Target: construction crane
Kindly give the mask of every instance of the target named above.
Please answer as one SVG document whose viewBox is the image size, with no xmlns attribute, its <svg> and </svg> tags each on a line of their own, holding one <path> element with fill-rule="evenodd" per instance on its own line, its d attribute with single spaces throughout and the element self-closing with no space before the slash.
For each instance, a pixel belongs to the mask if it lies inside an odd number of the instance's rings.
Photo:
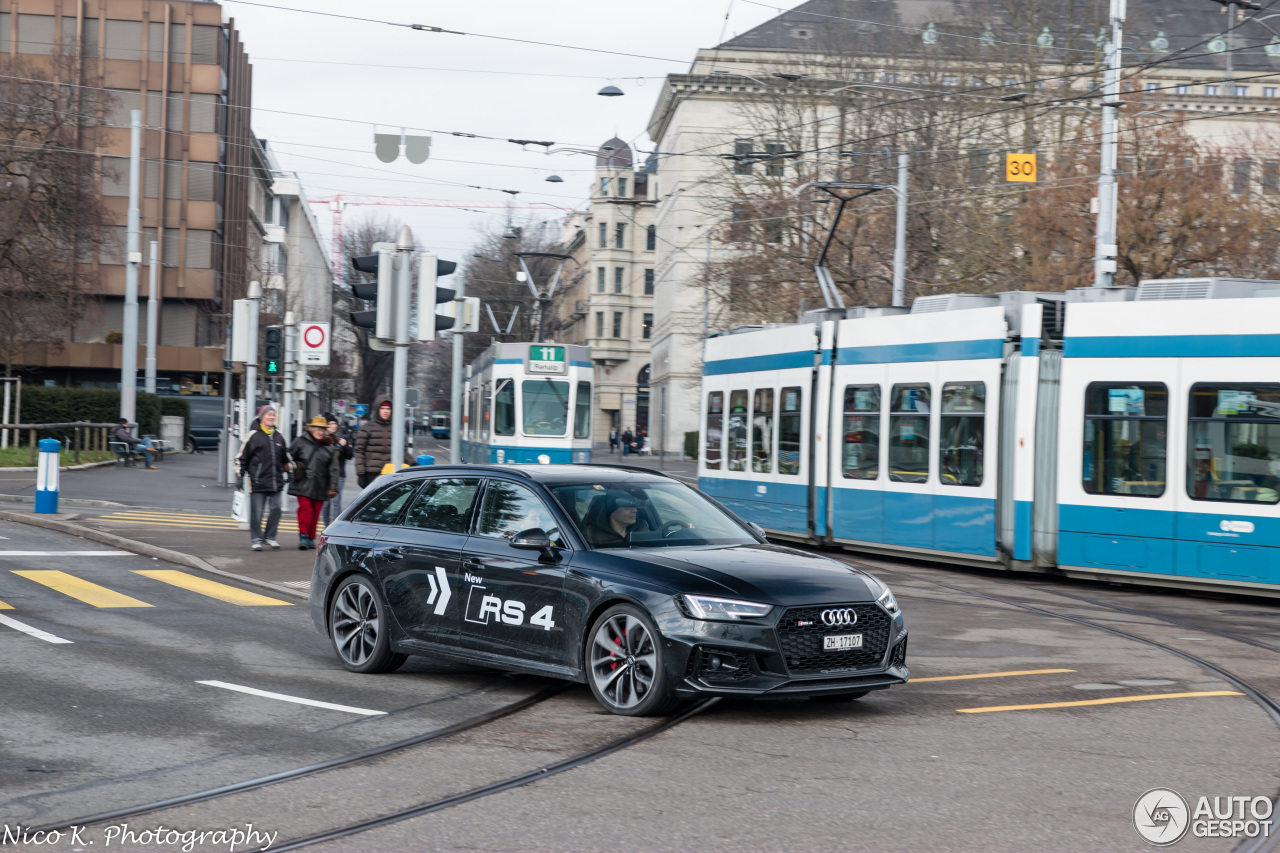
<svg viewBox="0 0 1280 853">
<path fill-rule="evenodd" d="M 308 199 L 310 203 L 327 205 L 332 217 L 330 254 L 334 286 L 340 286 L 343 280 L 343 213 L 346 206 L 392 206 L 415 207 L 452 208 L 474 210 L 496 209 L 504 211 L 551 208 L 558 210 L 570 210 L 545 203 L 533 205 L 514 206 L 508 203 L 495 203 L 491 201 L 460 201 L 414 197 L 404 197 L 355 194 L 339 194 L 328 198 Z"/>
</svg>

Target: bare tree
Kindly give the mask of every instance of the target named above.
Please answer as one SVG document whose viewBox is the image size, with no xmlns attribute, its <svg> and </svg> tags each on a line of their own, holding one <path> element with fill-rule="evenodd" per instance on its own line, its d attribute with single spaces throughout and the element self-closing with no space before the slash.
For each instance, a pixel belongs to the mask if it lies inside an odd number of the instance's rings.
<svg viewBox="0 0 1280 853">
<path fill-rule="evenodd" d="M 100 174 L 94 155 L 96 126 L 89 116 L 97 109 L 93 99 L 81 99 L 76 93 L 95 91 L 71 85 L 77 74 L 76 62 L 61 55 L 45 58 L 37 64 L 25 57 L 0 57 L 0 147 L 0 299 L 6 307 L 0 314 L 0 354 L 8 376 L 23 358 L 26 344 L 44 342 L 59 346 L 83 311 L 85 289 L 93 282 L 86 261 L 100 241 L 100 230 L 106 217 L 98 195 Z"/>
</svg>

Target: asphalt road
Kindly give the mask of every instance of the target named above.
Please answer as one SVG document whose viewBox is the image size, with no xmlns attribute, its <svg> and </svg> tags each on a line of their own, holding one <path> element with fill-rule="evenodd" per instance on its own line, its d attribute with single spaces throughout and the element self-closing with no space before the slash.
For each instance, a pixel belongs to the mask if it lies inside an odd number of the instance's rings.
<svg viewBox="0 0 1280 853">
<path fill-rule="evenodd" d="M 975 713 L 971 709 L 1194 693 L 1235 693 L 1233 686 L 1185 659 L 1080 625 L 969 596 L 939 584 L 990 591 L 1088 618 L 1194 651 L 1280 695 L 1276 653 L 1120 612 L 1054 599 L 1048 588 L 1263 633 L 1280 609 L 1266 602 L 1118 592 L 1100 587 L 1009 585 L 1006 577 L 881 562 L 904 607 L 911 633 L 912 684 L 849 703 L 723 701 L 651 740 L 533 784 L 317 846 L 341 851 L 478 850 L 900 850 L 905 851 L 1146 850 L 1130 818 L 1137 797 L 1161 785 L 1187 796 L 1275 796 L 1280 789 L 1280 729 L 1245 695 L 1218 695 Z M 530 695 L 551 682 L 414 661 L 393 675 L 359 676 L 342 671 L 302 605 L 243 600 L 232 582 L 51 532 L 0 523 L 0 617 L 0 748 L 0 825 L 40 824 L 167 797 L 296 767 L 430 731 Z M 577 685 L 530 709 L 456 737 L 353 767 L 128 821 L 134 831 L 160 826 L 203 831 L 252 823 L 281 842 L 435 799 L 539 768 L 640 730 L 653 722 L 606 716 Z M 212 685 L 207 680 L 345 707 L 316 707 Z M 1238 841 L 1187 838 L 1175 849 L 1231 851 Z M 74 850 L 67 840 L 58 845 L 13 845 L 13 849 Z M 174 846 L 115 843 L 120 850 L 167 850 Z M 83 837 L 106 846 L 101 825 Z"/>
</svg>

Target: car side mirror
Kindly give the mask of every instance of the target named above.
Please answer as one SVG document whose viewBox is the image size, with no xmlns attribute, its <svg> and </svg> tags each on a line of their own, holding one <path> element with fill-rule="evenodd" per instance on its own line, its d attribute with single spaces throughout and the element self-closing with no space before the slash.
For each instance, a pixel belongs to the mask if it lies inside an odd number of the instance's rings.
<svg viewBox="0 0 1280 853">
<path fill-rule="evenodd" d="M 749 528 L 762 540 L 767 541 L 767 536 L 765 530 L 759 525 L 753 522 L 746 522 Z"/>
<path fill-rule="evenodd" d="M 511 546 L 518 549 L 539 551 L 545 558 L 554 559 L 558 556 L 554 545 L 551 539 L 543 528 L 531 528 L 514 534 L 510 541 Z"/>
</svg>

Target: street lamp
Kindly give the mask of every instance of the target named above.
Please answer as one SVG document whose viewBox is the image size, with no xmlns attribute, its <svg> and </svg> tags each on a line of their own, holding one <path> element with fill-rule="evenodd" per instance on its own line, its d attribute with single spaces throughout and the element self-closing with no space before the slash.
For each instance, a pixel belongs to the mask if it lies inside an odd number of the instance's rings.
<svg viewBox="0 0 1280 853">
<path fill-rule="evenodd" d="M 621 89 L 613 85 L 608 85 L 597 92 L 598 96 L 611 97 L 617 97 L 625 94 Z"/>
</svg>

